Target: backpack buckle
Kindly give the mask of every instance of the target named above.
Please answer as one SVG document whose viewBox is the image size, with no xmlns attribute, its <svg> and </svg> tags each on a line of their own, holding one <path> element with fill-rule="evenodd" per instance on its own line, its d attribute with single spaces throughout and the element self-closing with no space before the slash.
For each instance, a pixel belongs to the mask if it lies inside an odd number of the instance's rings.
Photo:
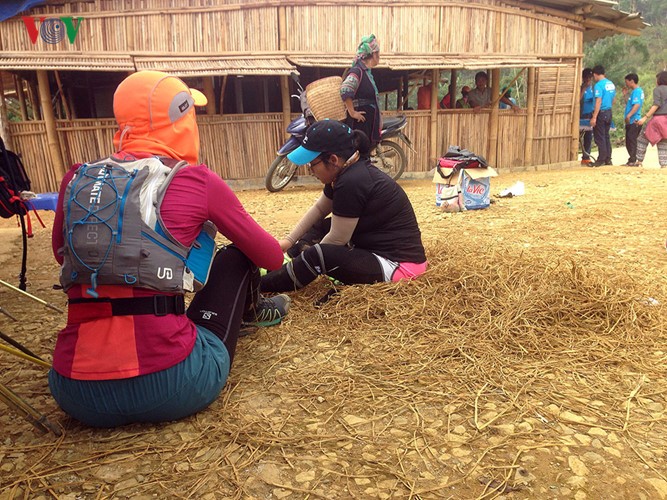
<svg viewBox="0 0 667 500">
<path fill-rule="evenodd" d="M 153 298 L 153 314 L 156 316 L 164 316 L 168 314 L 173 314 L 180 315 L 185 314 L 185 303 L 183 295 L 170 296 L 160 295 L 155 295 Z"/>
<path fill-rule="evenodd" d="M 154 308 L 153 314 L 156 316 L 164 316 L 169 313 L 167 305 L 167 297 L 163 295 L 155 295 L 153 298 L 153 310 Z"/>
</svg>

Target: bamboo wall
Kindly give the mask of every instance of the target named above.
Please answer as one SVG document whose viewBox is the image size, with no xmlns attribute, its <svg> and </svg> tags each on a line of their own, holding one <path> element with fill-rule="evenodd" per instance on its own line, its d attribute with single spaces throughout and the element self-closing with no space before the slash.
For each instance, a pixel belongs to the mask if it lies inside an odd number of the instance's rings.
<svg viewBox="0 0 667 500">
<path fill-rule="evenodd" d="M 580 33 L 581 29 L 576 23 L 553 17 L 533 13 L 517 8 L 503 7 L 497 2 L 443 2 L 439 5 L 397 5 L 387 4 L 381 6 L 364 3 L 354 8 L 352 15 L 358 22 L 350 23 L 350 2 L 338 2 L 334 5 L 318 6 L 299 5 L 287 7 L 287 50 L 310 53 L 325 52 L 350 52 L 355 49 L 362 34 L 373 32 L 378 37 L 383 51 L 391 53 L 446 53 L 455 54 L 564 55 L 581 54 L 583 50 Z M 332 36 L 311 36 L 324 31 Z M 462 25 L 467 29 L 455 29 Z"/>
<path fill-rule="evenodd" d="M 570 159 L 564 152 L 569 152 L 572 141 L 572 121 L 575 116 L 575 105 L 579 97 L 578 86 L 579 77 L 576 64 L 574 62 L 566 68 L 542 68 L 537 72 L 536 83 L 536 115 L 533 146 L 535 164 L 544 164 L 561 162 Z M 578 114 L 575 119 L 578 123 Z"/>
<path fill-rule="evenodd" d="M 281 113 L 257 115 L 198 116 L 201 148 L 200 159 L 224 179 L 263 178 L 274 157 L 283 137 Z M 66 165 L 95 160 L 109 155 L 113 150 L 113 137 L 117 127 L 114 119 L 80 119 L 71 121 L 57 120 L 57 130 L 61 145 L 61 151 Z M 10 122 L 10 132 L 14 140 L 14 150 L 21 155 L 32 182 L 32 189 L 36 192 L 57 192 L 63 172 L 58 172 L 50 162 L 44 121 Z"/>
<path fill-rule="evenodd" d="M 97 0 L 89 2 L 73 2 L 59 6 L 36 8 L 30 11 L 31 17 L 76 15 L 84 18 L 73 44 L 66 40 L 56 44 L 48 44 L 39 38 L 33 46 L 20 17 L 4 21 L 0 38 L 0 49 L 9 52 L 33 51 L 131 53 L 164 53 L 199 54 L 288 52 L 315 53 L 353 53 L 362 34 L 375 33 L 382 45 L 383 51 L 390 53 L 429 54 L 433 53 L 502 55 L 577 55 L 582 53 L 582 23 L 574 20 L 542 13 L 533 5 L 518 2 L 514 5 L 492 0 L 429 3 L 414 1 L 395 3 L 344 0 L 328 3 L 301 1 L 248 1 Z M 284 25 L 280 21 L 282 14 L 284 9 Z M 279 42 L 284 36 L 284 48 Z M 117 6 L 123 4 L 122 12 Z"/>
<path fill-rule="evenodd" d="M 308 54 L 353 53 L 361 35 L 375 32 L 385 53 L 425 55 L 437 53 L 474 61 L 477 55 L 498 55 L 505 63 L 514 56 L 539 56 L 571 61 L 561 68 L 538 68 L 533 113 L 532 165 L 571 161 L 578 74 L 583 42 L 582 25 L 569 14 L 558 17 L 541 11 L 539 7 L 519 1 L 474 0 L 466 2 L 426 2 L 411 0 L 392 3 L 369 0 L 360 5 L 350 0 L 339 0 L 335 2 L 236 0 L 96 0 L 30 10 L 33 17 L 78 15 L 84 18 L 74 43 L 45 44 L 39 37 L 33 47 L 21 18 L 4 21 L 0 27 L 0 49 L 11 53 L 74 52 L 76 58 L 97 54 L 223 54 L 302 53 Z M 203 161 L 226 179 L 262 178 L 284 138 L 281 113 L 249 115 L 199 116 Z M 56 125 L 65 164 L 100 158 L 112 151 L 114 120 L 90 120 L 59 121 Z M 442 155 L 449 145 L 459 145 L 489 158 L 489 111 L 437 111 L 436 151 Z M 17 151 L 23 154 L 37 191 L 56 191 L 61 174 L 50 167 L 44 122 L 10 123 Z M 524 165 L 528 116 L 500 110 L 496 168 L 503 169 Z M 431 111 L 408 111 L 407 135 L 413 141 L 416 152 L 406 150 L 409 162 L 408 171 L 425 171 L 431 168 Z"/>
<path fill-rule="evenodd" d="M 284 139 L 282 113 L 242 115 L 198 115 L 201 149 L 201 161 L 225 179 L 250 179 L 263 178 Z M 559 83 L 559 94 L 540 94 L 541 107 L 537 109 L 534 142 L 535 164 L 559 163 L 569 160 L 569 148 L 571 140 L 571 118 L 568 111 L 554 106 L 569 88 L 562 74 Z M 113 151 L 113 138 L 116 128 L 114 119 L 80 119 L 71 121 L 57 120 L 57 128 L 63 157 L 66 165 L 102 158 Z M 36 192 L 57 192 L 62 174 L 50 164 L 44 121 L 30 121 L 9 123 L 16 151 L 21 154 Z M 489 112 L 475 113 L 471 110 L 445 110 L 437 112 L 437 151 L 443 155 L 449 145 L 457 145 L 488 157 L 488 134 Z M 496 168 L 502 171 L 522 166 L 526 135 L 526 114 L 515 114 L 508 109 L 500 112 Z M 397 141 L 405 150 L 408 160 L 407 172 L 426 172 L 434 166 L 434 158 L 430 158 L 430 111 L 405 111 L 409 122 L 404 132 L 412 141 L 415 152 L 409 150 L 401 141 Z M 546 87 L 549 76 L 545 76 L 542 80 Z"/>
</svg>

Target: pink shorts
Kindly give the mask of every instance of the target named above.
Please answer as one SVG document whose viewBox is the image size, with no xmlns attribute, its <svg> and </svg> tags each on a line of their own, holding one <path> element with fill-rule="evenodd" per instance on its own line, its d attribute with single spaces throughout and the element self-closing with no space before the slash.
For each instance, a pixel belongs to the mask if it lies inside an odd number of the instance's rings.
<svg viewBox="0 0 667 500">
<path fill-rule="evenodd" d="M 392 281 L 398 281 L 404 279 L 411 279 L 416 277 L 422 274 L 426 271 L 428 264 L 427 260 L 426 262 L 420 263 L 400 263 L 394 272 L 391 278 Z"/>
</svg>

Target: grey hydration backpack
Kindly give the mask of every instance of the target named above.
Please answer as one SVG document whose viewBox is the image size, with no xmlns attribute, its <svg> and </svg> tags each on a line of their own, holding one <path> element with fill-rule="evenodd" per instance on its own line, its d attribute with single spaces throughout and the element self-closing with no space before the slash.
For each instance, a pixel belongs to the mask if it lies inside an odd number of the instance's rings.
<svg viewBox="0 0 667 500">
<path fill-rule="evenodd" d="M 64 258 L 60 279 L 65 291 L 75 284 L 91 284 L 86 293 L 97 298 L 97 285 L 128 285 L 173 293 L 200 290 L 206 283 L 216 248 L 214 239 L 217 231 L 213 223 L 207 222 L 191 247 L 186 247 L 170 235 L 160 216 L 160 206 L 169 183 L 181 168 L 187 167 L 187 162 L 180 162 L 171 168 L 155 157 L 126 162 L 107 159 L 79 167 L 66 189 L 62 202 L 64 215 L 64 245 L 61 250 Z"/>
</svg>

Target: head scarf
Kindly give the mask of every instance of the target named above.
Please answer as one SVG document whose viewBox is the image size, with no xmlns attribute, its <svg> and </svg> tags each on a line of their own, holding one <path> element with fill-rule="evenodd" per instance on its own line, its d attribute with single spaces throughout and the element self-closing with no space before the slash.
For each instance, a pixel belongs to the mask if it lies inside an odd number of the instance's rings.
<svg viewBox="0 0 667 500">
<path fill-rule="evenodd" d="M 158 71 L 140 71 L 129 76 L 120 83 L 114 94 L 114 114 L 119 127 L 114 137 L 114 145 L 117 151 L 142 152 L 186 161 L 190 164 L 196 164 L 198 160 L 200 142 L 194 107 L 206 105 L 206 97 L 201 92 L 189 88 L 180 78 Z"/>
<path fill-rule="evenodd" d="M 379 52 L 380 50 L 379 44 L 374 34 L 363 37 L 357 49 L 356 57 L 359 59 L 363 59 L 369 57 L 375 52 Z"/>
</svg>

